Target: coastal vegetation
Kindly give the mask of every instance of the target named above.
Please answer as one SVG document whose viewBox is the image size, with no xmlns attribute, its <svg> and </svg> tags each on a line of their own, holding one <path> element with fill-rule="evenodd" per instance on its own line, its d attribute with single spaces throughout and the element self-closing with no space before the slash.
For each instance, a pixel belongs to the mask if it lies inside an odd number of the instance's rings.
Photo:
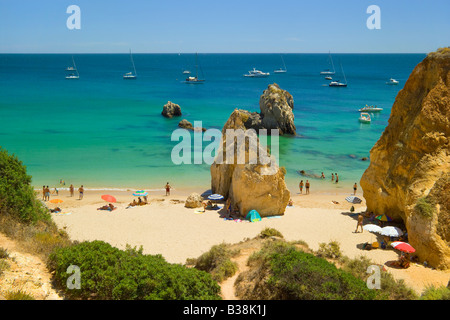
<svg viewBox="0 0 450 320">
<path fill-rule="evenodd" d="M 68 297 L 74 299 L 123 300 L 215 300 L 219 299 L 220 287 L 208 273 L 192 268 L 187 268 L 181 265 L 168 263 L 161 255 L 146 255 L 142 253 L 142 249 L 138 249 L 129 247 L 125 250 L 121 250 L 101 241 L 79 243 L 69 247 L 57 249 L 49 258 L 49 269 L 55 272 L 55 281 Z M 66 283 L 71 275 L 66 272 L 70 265 L 79 266 L 81 283 L 80 289 L 68 289 Z"/>
</svg>

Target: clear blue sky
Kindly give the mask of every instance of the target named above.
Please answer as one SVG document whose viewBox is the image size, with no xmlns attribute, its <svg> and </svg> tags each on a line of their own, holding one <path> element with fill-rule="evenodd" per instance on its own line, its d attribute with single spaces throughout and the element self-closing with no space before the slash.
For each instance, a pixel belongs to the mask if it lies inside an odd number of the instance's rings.
<svg viewBox="0 0 450 320">
<path fill-rule="evenodd" d="M 79 0 L 0 0 L 0 53 L 125 53 L 131 48 L 133 52 L 158 53 L 202 52 L 207 53 L 224 52 L 248 53 L 271 52 L 277 53 L 346 52 L 400 52 L 425 53 L 450 44 L 450 0 L 322 0 L 318 1 L 288 0 Z M 81 30 L 69 30 L 66 26 L 66 21 L 69 16 L 66 12 L 67 7 L 74 4 L 81 8 Z M 381 10 L 381 30 L 369 30 L 366 26 L 366 21 L 370 15 L 366 12 L 368 5 L 378 5 Z"/>
</svg>

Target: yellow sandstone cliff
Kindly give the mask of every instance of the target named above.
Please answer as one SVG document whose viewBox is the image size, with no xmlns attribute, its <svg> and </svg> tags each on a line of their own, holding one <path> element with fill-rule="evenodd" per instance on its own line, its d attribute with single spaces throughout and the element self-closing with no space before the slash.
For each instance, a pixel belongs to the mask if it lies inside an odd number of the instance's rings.
<svg viewBox="0 0 450 320">
<path fill-rule="evenodd" d="M 394 218 L 403 220 L 407 229 L 410 243 L 416 249 L 416 253 L 421 261 L 427 261 L 429 265 L 443 269 L 450 268 L 450 127 L 450 48 L 444 48 L 430 54 L 416 66 L 403 88 L 397 96 L 392 109 L 388 125 L 380 138 L 372 149 L 370 155 L 371 162 L 360 181 L 369 210 L 379 214 L 386 213 Z"/>
</svg>

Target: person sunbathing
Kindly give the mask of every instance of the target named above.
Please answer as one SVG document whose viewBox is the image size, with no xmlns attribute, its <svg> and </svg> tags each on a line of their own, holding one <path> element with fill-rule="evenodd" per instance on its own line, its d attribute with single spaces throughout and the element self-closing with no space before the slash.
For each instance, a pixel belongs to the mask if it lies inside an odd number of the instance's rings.
<svg viewBox="0 0 450 320">
<path fill-rule="evenodd" d="M 99 208 L 96 210 L 105 210 L 112 211 L 116 209 L 116 207 L 114 207 L 111 203 L 108 205 L 106 205 Z"/>
<path fill-rule="evenodd" d="M 59 207 L 54 208 L 56 209 L 50 209 L 50 212 L 54 213 L 58 213 L 62 211 Z"/>
<path fill-rule="evenodd" d="M 128 205 L 132 207 L 139 205 L 138 204 L 135 199 Z"/>
</svg>

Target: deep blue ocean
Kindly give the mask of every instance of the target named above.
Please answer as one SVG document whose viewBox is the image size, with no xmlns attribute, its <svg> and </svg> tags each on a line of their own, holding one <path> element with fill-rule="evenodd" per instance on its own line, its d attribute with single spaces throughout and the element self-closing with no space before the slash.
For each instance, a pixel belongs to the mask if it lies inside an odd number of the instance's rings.
<svg viewBox="0 0 450 320">
<path fill-rule="evenodd" d="M 202 121 L 203 127 L 221 129 L 235 107 L 259 112 L 259 98 L 269 84 L 276 83 L 294 96 L 294 114 L 298 137 L 280 137 L 280 165 L 286 167 L 288 187 L 296 192 L 300 176 L 297 171 L 302 170 L 315 174 L 325 173 L 327 180 L 311 179 L 311 188 L 346 188 L 359 180 L 370 162 L 359 159 L 369 156 L 369 152 L 386 127 L 395 98 L 416 65 L 424 58 L 425 54 L 332 54 L 336 72 L 334 78 L 344 81 L 341 64 L 348 83 L 347 88 L 331 88 L 319 73 L 329 67 L 329 54 L 198 54 L 199 73 L 207 81 L 200 85 L 185 84 L 182 71 L 187 68 L 194 72 L 195 54 L 132 54 L 138 75 L 137 80 L 123 80 L 123 74 L 132 70 L 129 53 L 123 54 L 73 54 L 80 76 L 79 80 L 66 80 L 66 68 L 72 64 L 72 54 L 0 54 L 0 146 L 19 157 L 23 161 L 37 188 L 43 185 L 58 186 L 61 179 L 76 186 L 83 184 L 87 188 L 114 188 L 161 189 L 168 181 L 176 188 L 208 188 L 210 184 L 209 165 L 174 165 L 171 160 L 171 150 L 178 142 L 171 141 L 171 135 L 180 120 Z M 385 108 L 381 113 L 373 115 L 372 124 L 360 124 L 357 109 L 367 104 Z M 180 118 L 167 119 L 161 116 L 162 107 L 169 101 L 179 104 L 184 115 Z M 242 76 L 253 68 L 272 73 L 266 78 L 247 78 Z M 339 173 L 340 183 L 337 187 L 329 181 L 333 172 Z M 286 64 L 287 73 L 275 75 L 274 70 L 283 66 L 281 57 Z M 385 85 L 391 77 L 400 81 L 398 86 Z"/>
</svg>

